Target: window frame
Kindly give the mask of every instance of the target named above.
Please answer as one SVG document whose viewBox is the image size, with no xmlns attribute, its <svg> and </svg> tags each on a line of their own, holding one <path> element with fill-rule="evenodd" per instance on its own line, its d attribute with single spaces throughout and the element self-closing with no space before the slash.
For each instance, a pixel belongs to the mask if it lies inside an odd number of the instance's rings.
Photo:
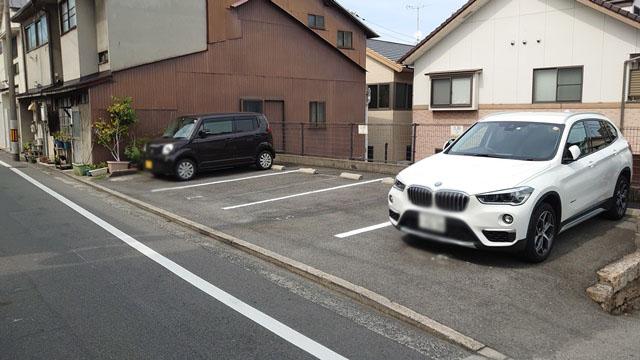
<svg viewBox="0 0 640 360">
<path fill-rule="evenodd" d="M 413 84 L 409 83 L 398 82 L 394 82 L 393 106 L 391 107 L 395 110 L 403 111 L 412 110 L 413 106 Z M 406 100 L 406 107 L 399 107 L 398 102 L 398 97 L 399 93 L 398 88 L 400 86 L 404 86 L 406 90 L 405 97 L 406 97 L 405 102 Z"/>
<path fill-rule="evenodd" d="M 26 52 L 24 53 L 29 53 L 49 44 L 50 36 L 49 20 L 46 14 L 41 14 L 43 15 L 38 16 L 26 25 L 23 26 L 23 30 L 24 42 L 26 46 Z M 46 23 L 47 41 L 45 42 L 41 42 L 39 28 L 38 23 L 42 23 L 43 17 Z M 32 28 L 34 32 L 35 43 L 34 47 L 30 47 L 29 36 L 29 32 Z"/>
<path fill-rule="evenodd" d="M 353 31 L 339 30 L 337 32 L 337 47 L 340 49 L 354 50 L 353 43 Z M 345 46 L 345 36 L 343 36 L 347 34 L 349 34 L 349 46 Z M 342 34 L 342 38 L 341 40 L 341 36 Z M 342 41 L 342 46 L 341 44 Z"/>
<path fill-rule="evenodd" d="M 311 128 L 316 128 L 321 129 L 326 128 L 326 121 L 327 117 L 326 110 L 326 101 L 309 101 L 309 123 Z M 318 116 L 321 113 L 317 110 L 320 108 L 320 104 L 323 108 L 322 115 L 323 113 L 323 118 L 320 122 Z M 315 116 L 315 121 L 313 121 L 314 114 Z M 315 114 L 314 113 L 314 104 L 315 106 Z"/>
<path fill-rule="evenodd" d="M 62 36 L 72 31 L 77 28 L 77 4 L 75 0 L 74 0 L 74 6 L 71 8 L 69 8 L 69 0 L 63 0 L 59 5 L 60 26 L 61 36 Z M 72 8 L 74 12 L 73 16 L 75 19 L 74 24 L 75 25 L 71 26 L 71 16 L 69 16 L 69 13 Z M 64 25 L 66 21 L 68 29 L 64 31 Z M 64 20 L 65 13 L 67 16 L 67 20 Z M 63 7 L 64 5 L 66 5 L 66 13 Z"/>
<path fill-rule="evenodd" d="M 553 67 L 539 68 L 533 69 L 532 80 L 532 104 L 545 104 L 568 103 L 582 103 L 583 98 L 584 86 L 584 65 L 578 66 L 571 66 Z M 580 69 L 581 73 L 580 94 L 580 100 L 558 101 L 558 90 L 561 85 L 558 82 L 559 79 L 558 72 L 564 69 Z M 536 84 L 535 77 L 536 71 L 552 70 L 556 69 L 556 88 L 555 101 L 536 101 L 535 97 L 536 91 Z M 572 87 L 579 84 L 570 84 Z M 564 84 L 565 87 L 568 84 Z"/>
<path fill-rule="evenodd" d="M 248 97 L 244 98 L 240 98 L 240 112 L 256 113 L 263 114 L 264 114 L 264 100 L 260 98 L 252 97 Z M 251 102 L 260 103 L 260 112 L 247 111 L 245 105 L 246 102 Z"/>
<path fill-rule="evenodd" d="M 374 91 L 371 91 L 371 101 L 367 106 L 369 110 L 375 111 L 379 111 L 392 110 L 394 105 L 392 102 L 392 99 L 395 94 L 396 93 L 392 93 L 392 83 L 378 83 L 374 84 L 367 84 L 367 88 L 374 87 L 376 88 L 375 95 L 376 93 L 375 100 L 375 107 L 370 107 L 373 103 L 374 99 Z M 388 87 L 388 98 L 386 107 L 380 107 L 380 95 L 381 93 L 380 88 L 384 86 Z"/>
<path fill-rule="evenodd" d="M 308 24 L 309 28 L 316 30 L 326 30 L 326 20 L 325 16 L 321 15 L 313 14 L 309 13 L 308 16 Z M 322 26 L 318 26 L 318 19 L 322 19 Z"/>
<path fill-rule="evenodd" d="M 450 108 L 457 109 L 467 109 L 473 107 L 474 100 L 473 98 L 475 82 L 475 74 L 469 73 L 464 73 L 458 74 L 452 73 L 454 74 L 448 74 L 436 75 L 430 76 L 430 107 L 437 109 L 446 109 Z M 461 78 L 466 78 L 470 79 L 469 99 L 469 103 L 463 104 L 452 104 L 453 96 L 453 80 Z M 434 80 L 444 80 L 448 79 L 450 84 L 449 97 L 449 104 L 434 104 Z"/>
</svg>

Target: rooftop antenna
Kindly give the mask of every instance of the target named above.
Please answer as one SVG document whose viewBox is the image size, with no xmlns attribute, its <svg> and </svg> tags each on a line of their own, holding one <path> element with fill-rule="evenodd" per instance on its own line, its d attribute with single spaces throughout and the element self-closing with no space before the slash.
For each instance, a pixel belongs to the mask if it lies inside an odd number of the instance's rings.
<svg viewBox="0 0 640 360">
<path fill-rule="evenodd" d="M 418 5 L 406 5 L 407 10 L 415 10 L 417 13 L 417 27 L 415 35 L 416 37 L 416 42 L 419 43 L 421 39 L 422 35 L 421 31 L 420 30 L 420 13 L 421 9 L 425 8 L 426 6 L 422 4 Z"/>
</svg>

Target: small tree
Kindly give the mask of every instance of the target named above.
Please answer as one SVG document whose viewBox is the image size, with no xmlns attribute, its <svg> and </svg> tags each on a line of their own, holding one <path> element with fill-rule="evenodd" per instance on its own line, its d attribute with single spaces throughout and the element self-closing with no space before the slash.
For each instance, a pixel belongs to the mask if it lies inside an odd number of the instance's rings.
<svg viewBox="0 0 640 360">
<path fill-rule="evenodd" d="M 131 97 L 118 98 L 113 96 L 112 103 L 107 109 L 109 116 L 109 121 L 101 119 L 94 126 L 96 137 L 96 143 L 105 147 L 116 161 L 121 161 L 121 142 L 128 134 L 130 127 L 137 122 L 137 117 L 135 111 L 132 106 L 133 101 Z"/>
</svg>

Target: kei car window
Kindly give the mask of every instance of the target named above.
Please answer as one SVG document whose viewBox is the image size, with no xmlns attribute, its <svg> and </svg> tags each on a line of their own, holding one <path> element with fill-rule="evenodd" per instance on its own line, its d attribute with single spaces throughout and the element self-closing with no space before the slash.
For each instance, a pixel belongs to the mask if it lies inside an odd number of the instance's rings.
<svg viewBox="0 0 640 360">
<path fill-rule="evenodd" d="M 590 152 L 589 140 L 584 122 L 581 121 L 573 125 L 569 133 L 566 146 L 566 149 L 574 145 L 578 146 L 581 151 L 581 157 L 588 155 Z"/>
<path fill-rule="evenodd" d="M 236 129 L 234 130 L 237 132 L 252 132 L 257 129 L 257 120 L 255 116 L 252 116 L 248 117 L 239 117 L 235 118 Z"/>
<path fill-rule="evenodd" d="M 231 133 L 233 132 L 233 119 L 208 119 L 203 122 L 203 130 L 209 135 L 217 135 Z"/>
<path fill-rule="evenodd" d="M 599 120 L 589 120 L 585 121 L 587 134 L 590 140 L 590 153 L 598 151 L 608 146 L 610 143 L 608 140 L 609 135 L 608 130 Z"/>
</svg>

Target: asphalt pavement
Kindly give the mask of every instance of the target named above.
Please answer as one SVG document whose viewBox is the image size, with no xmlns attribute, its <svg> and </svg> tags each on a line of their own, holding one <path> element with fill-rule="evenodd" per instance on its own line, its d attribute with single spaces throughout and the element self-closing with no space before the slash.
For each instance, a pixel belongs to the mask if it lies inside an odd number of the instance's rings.
<svg viewBox="0 0 640 360">
<path fill-rule="evenodd" d="M 403 235 L 385 223 L 387 219 L 386 197 L 389 187 L 380 181 L 386 175 L 366 174 L 360 182 L 340 178 L 338 170 L 320 169 L 319 174 L 264 172 L 243 168 L 209 173 L 185 184 L 165 178 L 155 178 L 145 173 L 123 178 L 97 180 L 97 183 L 319 269 L 374 291 L 515 358 L 632 358 L 640 352 L 640 317 L 636 315 L 613 317 L 604 313 L 585 294 L 585 289 L 595 283 L 595 271 L 635 250 L 634 239 L 638 220 L 630 217 L 618 223 L 596 218 L 562 234 L 549 261 L 537 265 L 527 264 L 510 254 L 470 250 L 434 244 Z"/>
<path fill-rule="evenodd" d="M 463 359 L 470 355 L 464 350 L 362 306 L 297 276 L 149 214 L 67 178 L 55 171 L 47 172 L 22 163 L 17 166 L 19 171 L 50 189 L 48 193 L 4 166 L 0 169 L 0 359 L 40 358 L 45 359 L 201 358 L 206 359 L 305 359 L 324 354 L 328 359 L 338 354 L 351 359 Z M 233 298 L 225 303 L 224 293 Z"/>
</svg>

